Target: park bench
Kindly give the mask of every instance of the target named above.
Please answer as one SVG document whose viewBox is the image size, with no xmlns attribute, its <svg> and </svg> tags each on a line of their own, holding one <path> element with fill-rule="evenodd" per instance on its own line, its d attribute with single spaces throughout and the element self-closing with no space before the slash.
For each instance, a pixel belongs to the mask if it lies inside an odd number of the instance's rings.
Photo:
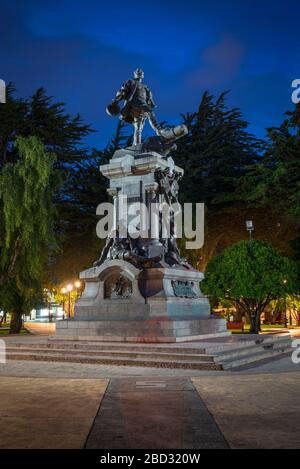
<svg viewBox="0 0 300 469">
<path fill-rule="evenodd" d="M 245 325 L 241 322 L 227 322 L 227 329 L 232 330 L 243 330 L 244 326 Z"/>
</svg>

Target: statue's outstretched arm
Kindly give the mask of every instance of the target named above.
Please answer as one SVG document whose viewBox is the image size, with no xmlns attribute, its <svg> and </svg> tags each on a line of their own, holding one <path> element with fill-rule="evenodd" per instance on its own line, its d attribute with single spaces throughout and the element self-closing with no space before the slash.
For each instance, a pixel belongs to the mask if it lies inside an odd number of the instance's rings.
<svg viewBox="0 0 300 469">
<path fill-rule="evenodd" d="M 116 102 L 118 102 L 127 98 L 130 90 L 130 81 L 128 81 L 124 83 L 120 89 L 116 94 L 116 96 L 114 100 Z"/>
</svg>

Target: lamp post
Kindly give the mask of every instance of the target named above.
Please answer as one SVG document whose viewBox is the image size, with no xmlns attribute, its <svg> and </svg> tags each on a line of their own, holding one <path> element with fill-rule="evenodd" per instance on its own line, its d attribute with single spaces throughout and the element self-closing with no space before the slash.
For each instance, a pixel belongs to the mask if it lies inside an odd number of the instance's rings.
<svg viewBox="0 0 300 469">
<path fill-rule="evenodd" d="M 65 295 L 67 290 L 65 289 L 67 288 L 63 288 L 62 287 L 61 292 L 63 296 L 63 305 L 62 303 L 63 311 L 63 319 L 65 319 Z"/>
<path fill-rule="evenodd" d="M 245 223 L 247 232 L 249 233 L 249 255 L 250 261 L 253 257 L 252 246 L 252 233 L 254 230 L 254 225 L 252 220 L 246 220 Z M 261 330 L 261 321 L 260 319 L 259 326 L 259 330 Z M 252 318 L 250 318 L 250 328 L 251 326 Z"/>
<path fill-rule="evenodd" d="M 286 292 L 285 290 L 284 301 L 284 328 L 287 328 L 287 309 Z M 284 279 L 283 282 L 285 287 L 286 287 L 287 281 L 287 279 Z"/>
<path fill-rule="evenodd" d="M 245 225 L 246 223 L 246 228 L 249 234 L 249 240 L 251 244 L 252 236 L 252 232 L 254 231 L 254 227 L 253 222 L 252 220 L 246 220 Z"/>
<path fill-rule="evenodd" d="M 78 291 L 81 286 L 81 282 L 79 281 L 75 281 L 74 286 L 75 284 L 76 292 L 76 300 L 78 299 L 79 295 Z"/>
<path fill-rule="evenodd" d="M 67 286 L 68 296 L 68 315 L 70 319 L 71 316 L 71 291 L 73 290 L 73 286 L 72 284 L 68 284 Z"/>
</svg>

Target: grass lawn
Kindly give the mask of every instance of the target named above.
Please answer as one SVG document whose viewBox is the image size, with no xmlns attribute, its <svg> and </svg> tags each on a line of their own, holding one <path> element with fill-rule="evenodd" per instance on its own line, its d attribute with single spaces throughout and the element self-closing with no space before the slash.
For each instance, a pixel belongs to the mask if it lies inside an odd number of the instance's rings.
<svg viewBox="0 0 300 469">
<path fill-rule="evenodd" d="M 284 331 L 286 331 L 290 329 L 295 329 L 300 327 L 298 326 L 289 326 L 286 328 L 282 325 L 278 324 L 270 325 L 272 324 L 268 325 L 261 325 L 261 332 L 266 332 L 269 330 L 276 329 Z M 250 329 L 250 325 L 245 325 L 243 333 L 248 334 Z M 232 329 L 234 330 L 228 329 L 230 332 L 235 333 L 242 333 L 242 329 Z"/>
<path fill-rule="evenodd" d="M 275 324 L 273 325 L 262 325 L 262 329 L 266 329 L 270 328 L 272 329 L 276 328 L 280 329 L 283 328 L 281 329 L 286 329 L 285 327 L 279 324 Z M 288 325 L 287 327 L 288 329 L 292 329 L 299 328 L 299 326 L 292 325 Z"/>
<path fill-rule="evenodd" d="M 0 336 L 3 335 L 8 335 L 9 333 L 9 328 L 7 327 L 0 327 Z M 21 329 L 20 333 L 23 334 L 28 334 L 29 332 L 25 329 Z"/>
</svg>

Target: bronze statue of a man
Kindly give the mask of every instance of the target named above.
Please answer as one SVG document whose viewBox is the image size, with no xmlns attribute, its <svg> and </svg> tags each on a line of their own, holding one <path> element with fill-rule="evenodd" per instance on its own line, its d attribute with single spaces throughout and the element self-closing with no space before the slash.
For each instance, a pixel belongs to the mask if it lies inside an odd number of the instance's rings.
<svg viewBox="0 0 300 469">
<path fill-rule="evenodd" d="M 117 93 L 115 98 L 110 105 L 107 106 L 107 114 L 114 116 L 120 114 L 120 118 L 125 121 L 134 125 L 134 137 L 133 144 L 136 145 L 141 143 L 142 133 L 146 119 L 148 119 L 151 126 L 157 135 L 162 135 L 164 131 L 159 125 L 153 110 L 156 106 L 153 100 L 151 90 L 142 81 L 144 77 L 144 73 L 142 69 L 138 68 L 134 73 L 134 78 L 126 81 Z M 121 110 L 118 103 L 124 99 L 124 105 Z"/>
</svg>

